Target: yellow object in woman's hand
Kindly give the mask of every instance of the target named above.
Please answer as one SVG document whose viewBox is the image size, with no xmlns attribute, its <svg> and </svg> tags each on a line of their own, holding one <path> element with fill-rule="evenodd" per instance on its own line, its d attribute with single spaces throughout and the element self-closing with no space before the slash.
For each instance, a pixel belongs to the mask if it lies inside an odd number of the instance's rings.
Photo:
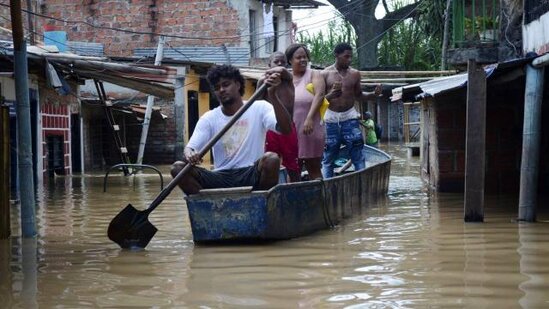
<svg viewBox="0 0 549 309">
<path fill-rule="evenodd" d="M 325 98 L 324 98 L 321 104 L 319 111 L 321 120 L 325 119 L 324 118 L 324 116 L 327 110 L 329 105 L 329 101 Z M 306 86 L 306 90 L 310 92 L 310 93 L 314 95 L 314 87 L 312 83 L 308 83 Z"/>
</svg>

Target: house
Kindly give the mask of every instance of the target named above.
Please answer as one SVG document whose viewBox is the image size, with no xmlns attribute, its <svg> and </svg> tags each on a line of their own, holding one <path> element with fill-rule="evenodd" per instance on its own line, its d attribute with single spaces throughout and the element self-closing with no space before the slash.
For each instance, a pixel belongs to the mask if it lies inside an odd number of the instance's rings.
<svg viewBox="0 0 549 309">
<path fill-rule="evenodd" d="M 208 85 L 204 78 L 207 68 L 214 63 L 230 63 L 243 66 L 264 61 L 274 50 L 283 50 L 292 42 L 293 28 L 291 8 L 315 8 L 324 4 L 311 0 L 289 1 L 285 0 L 265 1 L 252 0 L 182 1 L 171 0 L 165 1 L 144 0 L 132 1 L 72 1 L 52 0 L 39 2 L 32 10 L 37 13 L 32 18 L 37 39 L 44 38 L 44 43 L 55 45 L 62 51 L 67 51 L 84 56 L 106 57 L 131 65 L 131 62 L 150 63 L 156 52 L 160 37 L 164 37 L 163 63 L 183 70 L 185 109 L 176 114 L 172 97 L 155 101 L 165 119 L 153 115 L 150 134 L 144 156 L 144 162 L 154 164 L 169 164 L 176 159 L 174 139 L 177 128 L 176 116 L 184 115 L 185 140 L 192 133 L 198 117 L 216 104 L 215 99 L 210 97 Z M 110 141 L 109 125 L 97 105 L 97 92 L 92 80 L 81 86 L 84 101 L 82 126 L 84 147 L 83 154 L 85 168 L 103 168 L 120 162 L 118 146 Z M 140 139 L 142 117 L 136 116 L 141 108 L 131 110 L 114 109 L 114 115 L 131 162 L 135 162 Z M 116 106 L 144 103 L 146 96 L 130 89 L 109 85 L 107 76 L 103 75 L 108 96 Z M 9 16 L 9 7 L 3 4 L 0 8 L 0 15 Z M 10 28 L 9 19 L 1 19 L 0 27 Z M 97 126 L 97 130 L 85 130 L 86 123 L 92 123 Z"/>
<path fill-rule="evenodd" d="M 536 162 L 525 162 L 525 145 L 532 145 L 531 152 L 538 148 L 541 154 L 549 152 L 549 96 L 549 72 L 542 67 L 543 63 L 547 63 L 549 40 L 549 7 L 546 2 L 525 0 L 521 33 L 523 38 L 518 52 L 527 56 L 496 63 L 484 67 L 486 83 L 485 192 L 490 193 L 517 193 L 523 189 L 522 183 L 526 170 L 536 170 L 540 176 L 535 176 L 529 186 L 536 188 L 546 188 L 549 184 L 549 161 L 530 159 Z M 421 101 L 421 176 L 431 189 L 441 192 L 463 192 L 465 183 L 466 145 L 466 108 L 468 81 L 467 74 L 460 74 L 413 85 L 404 86 L 393 90 L 393 100 L 404 102 Z M 533 84 L 542 84 L 541 93 L 534 94 L 541 99 L 539 112 L 530 113 L 531 94 L 526 95 L 526 87 Z M 540 81 L 528 80 L 534 63 L 541 63 L 536 70 L 540 73 Z M 539 136 L 539 141 L 533 140 L 529 136 Z M 534 168 L 530 167 L 525 168 L 524 164 L 533 164 Z M 514 4 L 522 9 L 522 3 Z M 540 123 L 539 127 L 534 126 L 533 122 Z"/>
<path fill-rule="evenodd" d="M 217 100 L 211 94 L 210 87 L 204 76 L 208 69 L 214 64 L 181 60 L 165 59 L 162 65 L 173 71 L 182 72 L 178 75 L 184 86 L 180 89 L 173 84 L 169 86 L 172 91 L 181 91 L 183 103 L 185 107 L 178 124 L 177 112 L 173 96 L 156 96 L 154 103 L 155 112 L 153 112 L 143 157 L 144 163 L 156 165 L 163 164 L 170 164 L 179 159 L 176 152 L 178 125 L 181 125 L 182 134 L 185 144 L 192 134 L 197 122 L 201 115 L 218 105 Z M 94 124 L 96 129 L 89 131 L 90 136 L 85 139 L 85 143 L 94 145 L 86 155 L 86 166 L 90 169 L 100 169 L 120 163 L 120 159 L 115 144 L 110 142 L 112 134 L 107 121 L 100 106 L 97 102 L 97 91 L 92 81 L 88 80 L 80 89 L 80 94 L 84 101 L 90 103 L 83 106 L 83 116 L 85 123 Z M 120 132 L 127 148 L 129 157 L 131 162 L 136 162 L 141 135 L 141 130 L 148 95 L 138 90 L 107 83 L 103 85 L 107 95 L 115 107 L 113 115 L 116 123 L 120 125 Z M 246 78 L 244 98 L 250 97 L 255 89 L 255 79 Z M 116 57 L 117 62 L 132 65 L 138 60 L 133 57 Z M 141 59 L 140 64 L 152 66 L 151 59 Z M 206 165 L 211 161 L 208 154 L 204 160 Z"/>
<path fill-rule="evenodd" d="M 254 0 L 201 0 L 191 1 L 169 0 L 160 1 L 152 0 L 79 1 L 49 0 L 35 3 L 33 18 L 37 36 L 41 36 L 43 31 L 53 40 L 103 44 L 105 56 L 127 56 L 141 55 L 149 50 L 154 55 L 160 35 L 165 36 L 167 43 L 166 52 L 173 52 L 172 58 L 202 62 L 225 62 L 229 59 L 235 64 L 249 64 L 260 58 L 267 58 L 274 50 L 284 50 L 292 40 L 293 29 L 291 9 L 314 8 L 325 4 L 312 0 L 270 0 L 266 1 Z M 9 17 L 9 7 L 0 6 L 0 15 Z M 10 28 L 9 20 L 0 19 L 0 27 Z"/>
<path fill-rule="evenodd" d="M 151 68 L 145 65 L 129 65 L 108 61 L 104 58 L 79 56 L 73 54 L 57 52 L 55 46 L 28 46 L 29 88 L 33 162 L 35 179 L 40 182 L 45 178 L 55 175 L 67 175 L 89 169 L 98 156 L 93 154 L 99 153 L 100 161 L 104 161 L 106 156 L 101 146 L 112 144 L 112 130 L 108 139 L 104 139 L 96 144 L 93 138 L 102 130 L 102 126 L 90 116 L 94 109 L 105 110 L 106 105 L 92 107 L 80 93 L 81 87 L 88 78 L 100 83 L 106 82 L 162 97 L 173 98 L 175 94 L 173 83 L 175 70 L 165 67 L 157 67 Z M 0 95 L 2 102 L 10 107 L 10 145 L 16 145 L 17 122 L 15 87 L 15 77 L 13 71 L 13 50 L 10 42 L 3 41 L 1 47 L 3 52 L 0 56 Z M 17 185 L 17 148 L 12 146 L 12 184 Z M 128 112 L 128 109 L 119 108 L 123 113 Z M 12 188 L 15 193 L 18 188 Z M 140 114 L 137 108 L 136 114 Z"/>
</svg>

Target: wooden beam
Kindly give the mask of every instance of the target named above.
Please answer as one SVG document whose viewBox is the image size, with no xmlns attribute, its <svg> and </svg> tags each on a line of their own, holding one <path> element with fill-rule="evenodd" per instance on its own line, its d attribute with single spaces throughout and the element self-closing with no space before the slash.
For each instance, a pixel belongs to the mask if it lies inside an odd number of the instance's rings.
<svg viewBox="0 0 549 309">
<path fill-rule="evenodd" d="M 73 70 L 77 73 L 84 77 L 91 79 L 95 79 L 107 82 L 128 88 L 140 91 L 144 93 L 168 99 L 174 98 L 174 91 L 173 87 L 168 87 L 139 80 L 135 79 L 131 79 L 126 77 L 121 77 L 114 75 L 104 74 L 93 72 L 81 70 Z"/>
<path fill-rule="evenodd" d="M 137 73 L 141 74 L 162 75 L 167 75 L 167 70 L 159 68 L 149 68 L 132 66 L 124 64 L 107 62 L 102 61 L 88 60 L 83 60 L 67 58 L 57 58 L 59 57 L 51 58 L 47 55 L 46 58 L 48 60 L 65 64 L 71 64 L 78 68 L 88 70 L 109 70 L 117 72 Z"/>
<path fill-rule="evenodd" d="M 473 60 L 471 58 L 468 62 L 468 71 L 467 92 L 466 135 L 465 179 L 464 212 L 464 222 L 484 222 L 484 217 L 485 158 L 485 143 L 486 129 L 485 125 L 486 117 L 486 75 L 484 69 Z"/>
<path fill-rule="evenodd" d="M 442 71 L 360 71 L 361 76 L 364 77 L 374 76 L 376 77 L 380 76 L 385 77 L 394 77 L 411 76 L 416 77 L 421 76 L 425 76 L 429 77 L 434 76 L 441 77 L 439 76 L 453 75 L 459 72 L 455 70 L 444 70 Z"/>
<path fill-rule="evenodd" d="M 415 82 L 413 83 L 431 80 L 437 77 L 432 76 L 430 77 L 406 77 L 398 78 L 400 77 L 386 78 L 380 78 L 379 76 L 375 77 L 371 76 L 372 77 L 362 77 L 361 79 L 361 83 L 372 83 L 376 82 L 380 83 L 391 82 L 406 82 L 404 83 Z"/>
</svg>

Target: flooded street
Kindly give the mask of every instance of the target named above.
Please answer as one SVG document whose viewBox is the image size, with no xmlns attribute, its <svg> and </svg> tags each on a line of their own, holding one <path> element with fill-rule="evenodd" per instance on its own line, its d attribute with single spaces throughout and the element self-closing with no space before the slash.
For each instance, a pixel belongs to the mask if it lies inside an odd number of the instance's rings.
<svg viewBox="0 0 549 309">
<path fill-rule="evenodd" d="M 3 308 L 66 307 L 140 307 L 238 308 L 247 307 L 284 308 L 380 308 L 455 307 L 486 308 L 500 307 L 549 308 L 549 212 L 542 208 L 536 224 L 518 224 L 512 221 L 517 215 L 517 197 L 486 197 L 485 223 L 464 224 L 463 219 L 463 196 L 459 194 L 428 194 L 419 177 L 419 157 L 406 160 L 406 150 L 396 146 L 383 147 L 394 157 L 388 197 L 369 207 L 362 215 L 335 228 L 297 239 L 260 245 L 194 246 L 182 192 L 178 188 L 152 213 L 150 220 L 159 230 L 145 251 L 124 251 L 106 237 L 107 224 L 128 202 L 140 209 L 146 208 L 160 190 L 159 176 L 154 174 L 126 177 L 113 173 L 109 180 L 107 193 L 103 193 L 103 174 L 52 179 L 37 195 L 40 201 L 37 213 L 39 237 L 34 240 L 21 240 L 17 206 L 12 207 L 12 238 L 0 241 L 0 300 Z"/>
</svg>

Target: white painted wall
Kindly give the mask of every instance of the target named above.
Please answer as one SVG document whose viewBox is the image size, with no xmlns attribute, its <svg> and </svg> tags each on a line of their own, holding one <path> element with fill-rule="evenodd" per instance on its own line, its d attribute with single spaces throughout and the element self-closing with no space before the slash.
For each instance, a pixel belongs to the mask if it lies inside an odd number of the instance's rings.
<svg viewBox="0 0 549 309">
<path fill-rule="evenodd" d="M 258 58 L 267 58 L 271 53 L 271 51 L 267 51 L 265 46 L 266 40 L 262 37 L 264 23 L 263 18 L 263 11 L 262 2 L 255 0 L 228 0 L 229 6 L 230 6 L 239 12 L 239 26 L 241 38 L 240 46 L 250 48 L 249 13 L 250 10 L 256 10 L 256 20 L 259 37 L 257 46 L 261 46 L 258 50 Z M 292 19 L 292 12 L 279 7 L 273 6 L 274 10 L 274 16 L 276 16 L 278 20 L 278 50 L 284 51 L 290 43 L 290 35 L 289 31 Z"/>
<path fill-rule="evenodd" d="M 546 13 L 536 20 L 526 25 L 523 25 L 523 50 L 525 54 L 528 52 L 535 52 L 540 55 L 549 52 L 549 12 Z"/>
</svg>

